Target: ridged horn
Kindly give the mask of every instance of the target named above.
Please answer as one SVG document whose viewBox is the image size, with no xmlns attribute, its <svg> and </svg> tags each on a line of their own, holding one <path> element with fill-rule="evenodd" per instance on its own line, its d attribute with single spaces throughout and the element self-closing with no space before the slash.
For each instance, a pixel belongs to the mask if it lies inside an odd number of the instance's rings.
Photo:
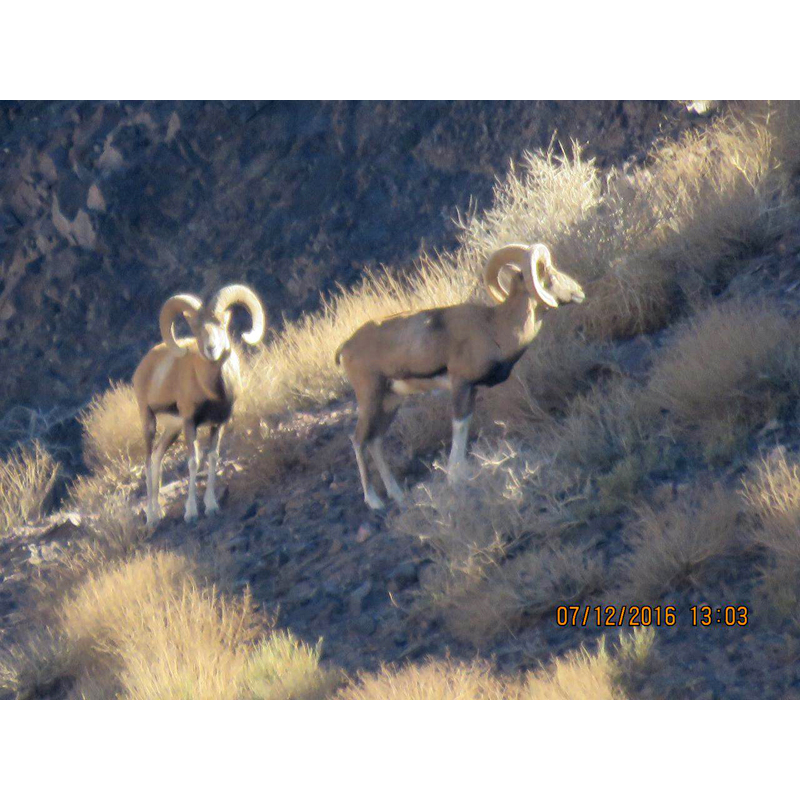
<svg viewBox="0 0 800 800">
<path fill-rule="evenodd" d="M 530 290 L 534 289 L 528 274 L 530 270 L 530 247 L 522 244 L 509 244 L 493 252 L 489 258 L 484 270 L 484 278 L 488 292 L 493 299 L 499 303 L 506 299 L 507 293 L 499 283 L 499 276 L 501 269 L 509 264 L 521 269 Z"/>
<path fill-rule="evenodd" d="M 215 316 L 220 316 L 227 312 L 233 305 L 239 304 L 246 307 L 251 317 L 252 324 L 250 330 L 241 336 L 246 343 L 253 345 L 258 343 L 263 337 L 265 330 L 265 315 L 263 307 L 256 294 L 249 288 L 243 285 L 233 284 L 220 289 L 210 302 L 210 306 Z"/>
<path fill-rule="evenodd" d="M 559 303 L 555 296 L 547 290 L 544 286 L 540 270 L 543 264 L 546 271 L 552 269 L 552 262 L 550 252 L 546 245 L 539 243 L 532 247 L 530 253 L 530 272 L 536 292 L 544 303 L 551 307 L 558 307 Z"/>
<path fill-rule="evenodd" d="M 202 302 L 198 297 L 188 294 L 174 295 L 166 301 L 161 310 L 159 320 L 162 338 L 172 352 L 178 355 L 185 355 L 186 349 L 177 344 L 173 328 L 175 319 L 180 313 L 194 315 L 202 308 Z"/>
</svg>

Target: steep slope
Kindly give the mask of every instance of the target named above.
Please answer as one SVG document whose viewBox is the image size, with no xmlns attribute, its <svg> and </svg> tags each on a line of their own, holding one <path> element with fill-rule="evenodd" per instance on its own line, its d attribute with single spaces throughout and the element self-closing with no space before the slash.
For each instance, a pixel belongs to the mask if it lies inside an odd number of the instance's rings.
<svg viewBox="0 0 800 800">
<path fill-rule="evenodd" d="M 489 201 L 493 179 L 525 150 L 546 146 L 557 130 L 559 140 L 589 142 L 587 153 L 610 165 L 642 155 L 656 135 L 672 135 L 695 122 L 670 103 L 476 103 L 103 102 L 0 103 L 0 368 L 6 378 L 0 398 L 0 447 L 31 436 L 46 436 L 63 460 L 79 463 L 74 412 L 111 379 L 128 379 L 140 356 L 156 335 L 155 316 L 165 297 L 176 291 L 207 292 L 228 281 L 247 281 L 264 296 L 273 329 L 311 309 L 338 284 L 352 285 L 366 267 L 387 264 L 404 271 L 421 252 L 453 247 L 455 211 Z"/>
</svg>

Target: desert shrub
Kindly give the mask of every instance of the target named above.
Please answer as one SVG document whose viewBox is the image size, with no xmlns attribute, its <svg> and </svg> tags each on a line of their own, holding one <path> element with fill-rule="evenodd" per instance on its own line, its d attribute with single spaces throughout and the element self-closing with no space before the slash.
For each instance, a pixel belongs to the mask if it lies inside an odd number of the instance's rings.
<svg viewBox="0 0 800 800">
<path fill-rule="evenodd" d="M 115 468 L 129 470 L 135 464 L 140 465 L 144 458 L 144 445 L 138 408 L 132 386 L 117 381 L 106 392 L 94 398 L 80 419 L 83 430 L 83 452 L 86 463 L 95 470 L 106 468 Z"/>
<path fill-rule="evenodd" d="M 192 576 L 192 566 L 183 557 L 162 553 L 155 553 L 138 557 L 106 572 L 90 576 L 62 606 L 62 628 L 82 654 L 86 674 L 96 688 L 98 665 L 105 664 L 109 676 L 104 685 L 117 688 L 118 696 L 142 699 L 232 698 L 236 696 L 237 677 L 246 661 L 249 645 L 257 637 L 258 629 L 249 601 L 235 601 L 220 597 L 213 588 L 199 585 Z"/>
<path fill-rule="evenodd" d="M 105 501 L 97 510 L 90 522 L 92 537 L 87 546 L 96 550 L 105 557 L 111 559 L 128 557 L 134 554 L 147 540 L 149 533 L 139 513 L 135 510 L 132 496 L 127 491 L 106 496 Z"/>
<path fill-rule="evenodd" d="M 4 460 L 0 460 L 0 528 L 7 530 L 28 522 L 33 522 L 40 518 L 53 488 L 59 471 L 59 466 L 50 455 L 37 441 L 30 445 L 23 445 L 13 452 Z"/>
<path fill-rule="evenodd" d="M 710 307 L 683 325 L 659 355 L 652 368 L 648 390 L 655 412 L 659 407 L 668 410 L 676 426 L 698 441 L 712 458 L 727 456 L 754 428 L 783 413 L 796 404 L 798 379 L 800 375 L 800 339 L 794 332 L 794 326 L 777 310 L 761 302 L 733 300 L 723 304 Z"/>
<path fill-rule="evenodd" d="M 642 628 L 621 636 L 613 648 L 608 647 L 602 637 L 593 652 L 583 646 L 555 659 L 547 666 L 516 677 L 498 676 L 489 663 L 478 659 L 468 662 L 429 659 L 421 664 L 410 664 L 400 667 L 385 666 L 376 673 L 361 673 L 338 694 L 342 699 L 377 700 L 577 700 L 623 699 L 627 696 L 623 686 L 634 672 L 638 677 L 651 671 L 654 631 Z"/>
<path fill-rule="evenodd" d="M 44 697 L 61 696 L 97 699 L 226 699 L 249 698 L 280 699 L 317 698 L 332 694 L 340 683 L 338 673 L 320 668 L 318 648 L 307 647 L 288 634 L 272 634 L 266 620 L 255 612 L 249 595 L 239 598 L 222 596 L 214 586 L 198 579 L 196 566 L 184 556 L 155 551 L 121 561 L 100 561 L 58 602 L 51 632 L 38 633 L 0 659 L 0 687 L 20 697 Z"/>
<path fill-rule="evenodd" d="M 571 475 L 573 483 L 587 485 L 583 500 L 579 502 L 581 514 L 585 517 L 614 512 L 625 506 L 640 489 L 653 470 L 670 468 L 676 457 L 670 439 L 664 432 L 657 416 L 650 413 L 639 387 L 627 379 L 615 379 L 600 383 L 571 402 L 564 417 L 551 426 L 550 445 L 555 455 L 555 462 L 562 473 Z"/>
<path fill-rule="evenodd" d="M 793 460 L 788 460 L 784 451 L 758 461 L 749 475 L 743 479 L 742 496 L 753 522 L 752 542 L 765 549 L 767 556 L 766 563 L 762 569 L 761 586 L 770 607 L 784 617 L 800 622 L 800 615 L 796 612 L 800 601 L 800 498 L 800 466 Z"/>
<path fill-rule="evenodd" d="M 699 580 L 721 564 L 720 559 L 735 552 L 742 541 L 738 518 L 742 508 L 737 493 L 716 486 L 707 492 L 700 488 L 661 507 L 643 504 L 638 507 L 630 527 L 628 541 L 633 552 L 622 560 L 620 592 L 625 600 L 636 603 L 657 603 L 663 594 L 677 588 L 683 583 Z"/>
<path fill-rule="evenodd" d="M 536 459 L 533 451 L 519 451 L 508 441 L 498 445 L 480 444 L 473 455 L 472 477 L 462 485 L 450 486 L 441 478 L 418 487 L 412 502 L 393 522 L 398 532 L 418 537 L 430 546 L 434 555 L 419 597 L 423 608 L 443 617 L 450 630 L 461 639 L 482 644 L 528 620 L 537 618 L 558 604 L 590 594 L 603 582 L 600 564 L 583 546 L 566 542 L 563 535 L 574 525 L 560 475 L 551 465 Z"/>
<path fill-rule="evenodd" d="M 621 699 L 621 695 L 614 683 L 615 664 L 602 638 L 595 653 L 590 653 L 586 648 L 582 647 L 555 661 L 550 667 L 529 677 L 524 692 L 524 699 L 539 700 L 606 700 Z"/>
<path fill-rule="evenodd" d="M 240 692 L 244 698 L 271 700 L 326 699 L 336 691 L 342 680 L 338 672 L 320 667 L 320 645 L 311 647 L 301 642 L 289 633 L 276 632 L 259 644 L 251 654 L 242 672 Z"/>
<path fill-rule="evenodd" d="M 519 691 L 518 687 L 511 686 L 494 675 L 489 664 L 479 661 L 464 664 L 453 661 L 429 660 L 421 664 L 412 664 L 399 668 L 384 667 L 375 674 L 363 673 L 342 690 L 340 698 L 351 700 L 490 700 L 513 699 Z"/>
<path fill-rule="evenodd" d="M 22 642 L 13 644 L 4 650 L 0 650 L 0 698 L 31 699 L 48 699 L 65 698 L 74 685 L 76 669 L 73 650 L 70 641 L 48 629 L 36 630 Z"/>
</svg>

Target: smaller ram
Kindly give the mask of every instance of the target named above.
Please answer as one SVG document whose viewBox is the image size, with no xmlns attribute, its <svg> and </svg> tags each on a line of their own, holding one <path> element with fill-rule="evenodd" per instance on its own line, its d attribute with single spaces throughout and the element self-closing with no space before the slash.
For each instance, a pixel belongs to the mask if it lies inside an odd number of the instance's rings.
<svg viewBox="0 0 800 800">
<path fill-rule="evenodd" d="M 200 453 L 196 433 L 199 426 L 206 424 L 212 426 L 208 458 L 208 478 L 204 501 L 206 514 L 214 514 L 218 509 L 214 486 L 221 439 L 226 424 L 231 416 L 240 381 L 238 357 L 231 344 L 229 329 L 232 307 L 238 304 L 247 308 L 252 320 L 251 329 L 241 337 L 249 344 L 256 344 L 264 337 L 265 315 L 262 305 L 253 291 L 242 285 L 230 285 L 223 288 L 206 303 L 190 294 L 176 295 L 167 300 L 160 313 L 160 326 L 163 342 L 152 348 L 141 361 L 133 376 L 133 386 L 139 409 L 145 444 L 145 468 L 147 492 L 147 526 L 153 529 L 162 515 L 159 499 L 162 462 L 165 453 L 183 431 L 188 449 L 189 486 L 184 518 L 187 522 L 197 517 L 196 482 Z M 187 320 L 193 337 L 176 341 L 173 326 L 179 314 Z M 154 448 L 158 418 L 163 422 L 164 429 Z"/>
<path fill-rule="evenodd" d="M 358 422 L 352 439 L 366 503 L 373 509 L 382 509 L 383 503 L 369 480 L 365 459 L 365 447 L 370 450 L 389 496 L 399 503 L 404 494 L 384 458 L 381 442 L 404 396 L 439 388 L 450 388 L 452 395 L 452 444 L 448 467 L 450 481 L 457 480 L 463 468 L 470 421 L 473 412 L 476 387 L 497 385 L 508 378 L 515 364 L 538 333 L 547 311 L 566 304 L 583 302 L 585 294 L 579 284 L 553 266 L 549 249 L 544 245 L 509 244 L 491 254 L 483 275 L 490 295 L 497 303 L 494 307 L 468 303 L 416 312 L 402 313 L 364 324 L 336 352 L 336 363 L 341 365 L 354 389 L 358 407 Z"/>
</svg>

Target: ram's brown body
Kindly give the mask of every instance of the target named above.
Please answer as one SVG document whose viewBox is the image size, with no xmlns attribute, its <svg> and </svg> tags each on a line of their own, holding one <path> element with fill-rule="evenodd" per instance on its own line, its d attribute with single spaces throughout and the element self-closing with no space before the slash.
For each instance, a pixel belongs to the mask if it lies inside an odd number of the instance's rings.
<svg viewBox="0 0 800 800">
<path fill-rule="evenodd" d="M 497 385 L 508 378 L 515 364 L 538 333 L 545 311 L 563 304 L 582 301 L 585 295 L 577 282 L 553 268 L 549 251 L 542 243 L 534 246 L 511 244 L 496 250 L 488 259 L 484 273 L 488 291 L 498 304 L 491 307 L 470 303 L 401 314 L 364 324 L 342 345 L 336 355 L 354 389 L 358 406 L 358 418 L 353 443 L 367 505 L 377 510 L 384 506 L 370 482 L 363 448 L 369 447 L 389 495 L 399 502 L 404 494 L 383 457 L 381 441 L 404 395 L 445 387 L 452 391 L 453 437 L 448 470 L 449 476 L 455 479 L 463 466 L 469 427 L 477 387 Z"/>
<path fill-rule="evenodd" d="M 358 396 L 367 393 L 374 384 L 383 382 L 387 391 L 402 395 L 440 386 L 445 375 L 451 387 L 460 382 L 476 385 L 493 385 L 506 379 L 513 366 L 536 335 L 541 323 L 534 313 L 534 301 L 523 291 L 512 293 L 501 305 L 490 307 L 474 304 L 465 304 L 398 315 L 365 324 L 340 348 L 339 359 Z"/>
<path fill-rule="evenodd" d="M 184 356 L 178 356 L 163 342 L 152 348 L 139 365 L 133 376 L 133 384 L 143 421 L 151 414 L 167 414 L 185 419 L 192 419 L 196 427 L 205 423 L 223 424 L 230 418 L 238 385 L 238 360 L 234 351 L 221 367 L 203 358 L 198 351 L 195 339 L 184 339 L 177 342 L 188 351 Z"/>
<path fill-rule="evenodd" d="M 232 305 L 243 305 L 250 313 L 253 327 L 241 337 L 250 344 L 256 344 L 264 336 L 265 316 L 260 301 L 252 290 L 243 285 L 233 284 L 220 289 L 206 304 L 197 296 L 189 294 L 174 295 L 164 303 L 158 318 L 163 342 L 153 347 L 141 361 L 133 376 L 133 386 L 141 417 L 145 447 L 145 472 L 147 487 L 147 525 L 152 528 L 161 516 L 159 499 L 162 461 L 165 454 L 183 430 L 188 452 L 189 484 L 184 520 L 189 521 L 197 517 L 196 482 L 201 455 L 196 434 L 198 427 L 208 424 L 211 429 L 208 457 L 208 479 L 204 501 L 206 514 L 214 514 L 218 509 L 214 488 L 220 444 L 224 429 L 231 416 L 239 385 L 239 362 L 228 332 Z M 179 315 L 183 317 L 191 329 L 192 337 L 176 341 L 174 326 Z M 156 444 L 157 422 L 160 415 L 164 431 Z"/>
</svg>

